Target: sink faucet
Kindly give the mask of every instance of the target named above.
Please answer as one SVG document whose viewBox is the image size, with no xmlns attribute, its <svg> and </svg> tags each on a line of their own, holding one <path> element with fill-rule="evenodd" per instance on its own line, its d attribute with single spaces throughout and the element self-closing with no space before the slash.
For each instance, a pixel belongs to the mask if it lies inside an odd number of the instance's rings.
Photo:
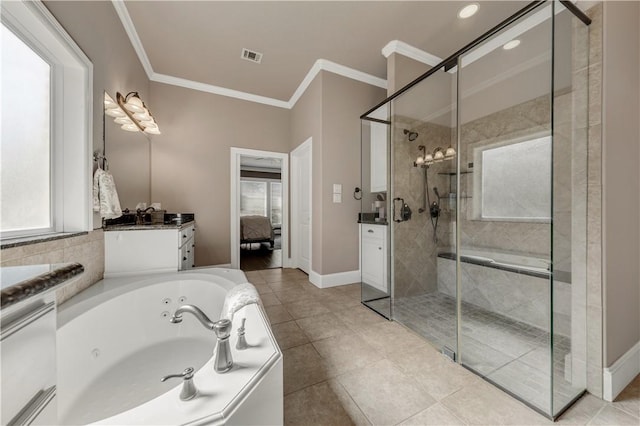
<svg viewBox="0 0 640 426">
<path fill-rule="evenodd" d="M 182 316 L 183 313 L 189 313 L 195 316 L 206 329 L 213 330 L 217 337 L 215 352 L 214 366 L 214 370 L 219 373 L 224 373 L 230 370 L 233 365 L 233 361 L 229 342 L 232 326 L 232 322 L 227 319 L 221 319 L 213 323 L 204 312 L 196 306 L 187 304 L 179 307 L 170 319 L 170 323 L 181 323 L 183 319 Z"/>
<path fill-rule="evenodd" d="M 151 212 L 155 211 L 155 208 L 150 206 L 144 209 L 136 209 L 136 225 L 143 225 L 144 223 L 144 216 L 147 212 Z"/>
</svg>

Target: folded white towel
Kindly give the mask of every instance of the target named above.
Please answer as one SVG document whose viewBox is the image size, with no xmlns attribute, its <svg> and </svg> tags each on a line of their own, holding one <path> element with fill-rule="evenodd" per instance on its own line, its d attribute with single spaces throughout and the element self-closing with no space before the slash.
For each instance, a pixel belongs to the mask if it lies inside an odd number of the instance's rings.
<svg viewBox="0 0 640 426">
<path fill-rule="evenodd" d="M 225 318 L 231 320 L 232 320 L 235 313 L 246 305 L 258 303 L 260 299 L 256 289 L 251 283 L 245 283 L 234 286 L 227 294 L 224 303 L 221 315 L 221 319 Z"/>
<path fill-rule="evenodd" d="M 105 219 L 113 219 L 122 216 L 122 212 L 113 177 L 114 176 L 98 167 L 94 175 L 93 190 L 93 210 L 100 213 L 100 216 Z"/>
</svg>

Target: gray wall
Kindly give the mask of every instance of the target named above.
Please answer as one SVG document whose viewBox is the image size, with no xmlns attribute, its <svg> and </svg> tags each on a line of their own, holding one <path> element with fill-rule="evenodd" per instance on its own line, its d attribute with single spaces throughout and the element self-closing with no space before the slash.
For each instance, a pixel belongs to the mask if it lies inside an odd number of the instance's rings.
<svg viewBox="0 0 640 426">
<path fill-rule="evenodd" d="M 605 301 L 605 365 L 610 366 L 640 340 L 640 228 L 638 220 L 640 213 L 639 157 L 640 131 L 638 124 L 640 113 L 640 2 L 604 2 L 603 97 L 603 215 L 604 257 L 603 273 Z"/>
<path fill-rule="evenodd" d="M 358 270 L 358 238 L 357 215 L 360 210 L 360 203 L 352 198 L 353 189 L 360 184 L 360 115 L 385 97 L 385 90 L 331 73 L 322 71 L 314 80 L 305 93 L 291 111 L 291 150 L 309 138 L 313 137 L 312 240 L 312 270 L 322 275 Z M 343 185 L 343 202 L 338 204 L 332 202 L 332 186 L 335 182 Z"/>
<path fill-rule="evenodd" d="M 107 91 L 115 101 L 116 92 L 120 92 L 124 95 L 130 91 L 138 91 L 142 99 L 147 103 L 154 114 L 153 103 L 149 103 L 149 81 L 114 8 L 110 1 L 81 2 L 73 1 L 46 1 L 45 5 L 80 47 L 93 63 L 93 149 L 103 149 L 103 92 Z M 106 128 L 106 155 L 109 160 L 110 170 L 114 176 L 122 206 L 133 208 L 138 201 L 149 202 L 150 189 L 149 184 L 149 158 L 148 141 L 142 134 L 123 131 L 114 123 L 112 118 L 107 117 Z M 100 228 L 102 223 L 97 214 L 94 218 L 94 228 Z M 161 130 L 164 124 L 160 121 Z"/>
<path fill-rule="evenodd" d="M 322 103 L 322 187 L 321 191 L 322 203 L 323 242 L 322 249 L 322 269 L 313 269 L 320 274 L 328 274 L 358 270 L 359 264 L 359 247 L 357 219 L 361 203 L 353 198 L 352 194 L 356 186 L 360 186 L 360 115 L 385 98 L 385 93 L 383 89 L 327 72 L 323 72 Z M 333 183 L 343 184 L 342 203 L 332 203 Z"/>
<path fill-rule="evenodd" d="M 159 83 L 151 82 L 151 101 L 153 112 L 162 130 L 162 135 L 154 136 L 152 143 L 152 198 L 154 202 L 161 202 L 164 210 L 175 212 L 195 212 L 197 225 L 196 244 L 196 266 L 230 263 L 230 147 L 254 149 L 285 153 L 289 152 L 289 126 L 290 112 L 284 109 Z"/>
</svg>

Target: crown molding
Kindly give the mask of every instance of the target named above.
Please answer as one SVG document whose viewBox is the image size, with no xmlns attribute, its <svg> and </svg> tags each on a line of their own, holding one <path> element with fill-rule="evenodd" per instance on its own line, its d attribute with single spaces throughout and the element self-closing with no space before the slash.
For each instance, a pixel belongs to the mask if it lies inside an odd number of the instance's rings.
<svg viewBox="0 0 640 426">
<path fill-rule="evenodd" d="M 146 73 L 148 78 L 150 79 L 154 72 L 148 57 L 140 39 L 123 0 L 112 0 L 112 3 L 131 42 Z"/>
<path fill-rule="evenodd" d="M 149 80 L 156 82 L 177 86 L 190 89 L 248 101 L 277 107 L 281 108 L 290 109 L 291 107 L 289 102 L 245 92 L 235 90 L 227 88 L 204 83 L 164 74 L 154 72 Z"/>
<path fill-rule="evenodd" d="M 400 54 L 432 67 L 438 65 L 443 59 L 399 40 L 393 40 L 384 46 L 381 52 L 384 57 L 387 58 L 393 53 Z"/>
<path fill-rule="evenodd" d="M 386 80 L 358 70 L 324 59 L 318 59 L 311 68 L 288 101 L 277 99 L 240 91 L 223 87 L 159 73 L 154 71 L 123 0 L 111 0 L 114 7 L 146 73 L 148 78 L 152 81 L 238 99 L 287 109 L 292 109 L 321 70 L 337 74 L 358 81 L 385 89 L 388 87 Z"/>
</svg>

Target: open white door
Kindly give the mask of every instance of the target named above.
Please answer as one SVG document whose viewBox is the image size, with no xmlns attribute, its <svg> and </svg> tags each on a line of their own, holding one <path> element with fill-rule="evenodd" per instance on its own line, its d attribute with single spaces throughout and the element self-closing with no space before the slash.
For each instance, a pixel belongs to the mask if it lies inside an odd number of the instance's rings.
<svg viewBox="0 0 640 426">
<path fill-rule="evenodd" d="M 289 155 L 290 154 L 241 148 L 231 147 L 230 152 L 231 185 L 230 194 L 230 231 L 231 268 L 240 269 L 240 193 L 241 171 L 241 159 L 243 156 L 250 157 L 271 158 L 281 160 L 282 208 L 281 242 L 282 242 L 282 268 L 290 267 L 288 256 L 286 254 L 289 250 L 288 246 L 289 236 L 289 196 L 289 188 L 288 184 L 289 180 Z"/>
<path fill-rule="evenodd" d="M 312 200 L 311 196 L 312 186 L 312 140 L 310 138 L 291 152 L 291 163 L 292 167 L 291 180 L 292 216 L 292 256 L 293 266 L 298 268 L 308 274 L 311 272 L 311 267 L 312 209 Z"/>
</svg>

